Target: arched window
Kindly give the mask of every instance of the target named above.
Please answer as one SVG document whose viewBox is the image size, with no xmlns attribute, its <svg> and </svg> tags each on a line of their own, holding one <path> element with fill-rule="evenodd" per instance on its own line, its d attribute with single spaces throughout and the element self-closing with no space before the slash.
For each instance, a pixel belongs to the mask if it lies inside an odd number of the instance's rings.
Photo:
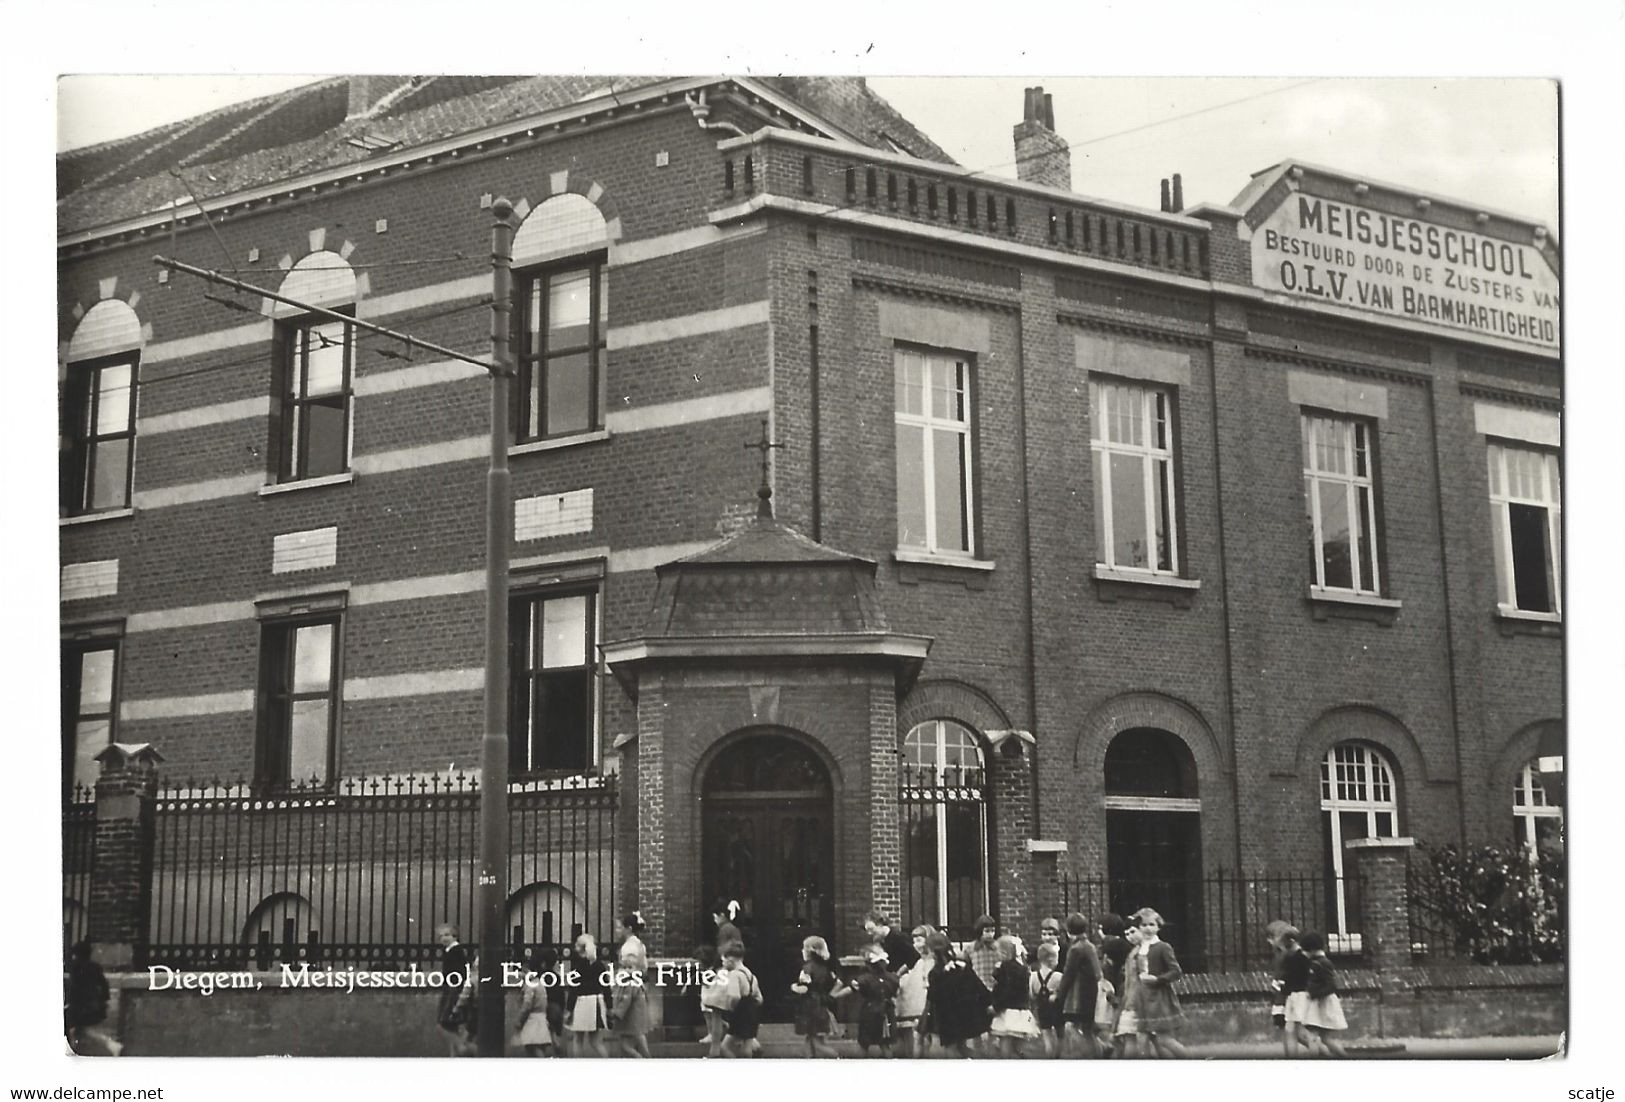
<svg viewBox="0 0 1625 1102">
<path fill-rule="evenodd" d="M 545 881 L 527 884 L 511 895 L 507 905 L 507 925 L 512 945 L 526 947 L 544 946 L 559 949 L 567 948 L 582 932 L 599 932 L 586 930 L 587 914 L 576 895 L 557 883 Z"/>
<path fill-rule="evenodd" d="M 60 509 L 64 515 L 78 515 L 129 507 L 131 494 L 131 473 L 135 430 L 137 369 L 142 341 L 141 323 L 131 306 L 119 299 L 106 299 L 95 304 L 79 322 L 69 343 L 61 403 Z"/>
<path fill-rule="evenodd" d="M 603 427 L 603 369 L 606 307 L 603 275 L 608 243 L 607 226 L 597 206 L 583 196 L 567 192 L 548 199 L 530 213 L 515 235 L 513 246 L 517 329 L 518 392 L 515 410 L 517 439 L 523 442 L 581 434 Z"/>
<path fill-rule="evenodd" d="M 903 739 L 900 774 L 903 856 L 904 927 L 925 922 L 946 929 L 953 938 L 969 938 L 975 919 L 988 910 L 988 811 L 985 796 L 985 757 L 979 738 L 967 726 L 951 720 L 932 720 L 912 728 Z"/>
<path fill-rule="evenodd" d="M 1559 801 L 1549 798 L 1547 788 L 1542 779 L 1542 772 L 1561 772 L 1562 757 L 1530 759 L 1520 770 L 1514 787 L 1513 806 L 1516 840 L 1535 853 L 1538 860 L 1559 857 L 1563 851 L 1564 810 Z"/>
<path fill-rule="evenodd" d="M 242 940 L 244 944 L 253 948 L 256 966 L 267 970 L 273 960 L 290 962 L 307 958 L 307 949 L 313 949 L 319 940 L 315 912 L 308 899 L 296 893 L 284 892 L 270 895 L 256 907 L 245 925 Z"/>
<path fill-rule="evenodd" d="M 1329 948 L 1353 951 L 1357 946 L 1358 904 L 1357 885 L 1345 875 L 1344 845 L 1350 840 L 1399 836 L 1397 793 L 1392 766 L 1380 750 L 1366 743 L 1344 742 L 1333 746 L 1322 761 L 1320 787 L 1326 875 L 1328 879 L 1327 902 Z"/>
<path fill-rule="evenodd" d="M 298 312 L 297 308 L 278 304 L 274 346 L 276 391 L 271 430 L 271 447 L 277 463 L 277 481 L 288 482 L 338 475 L 350 470 L 354 327 L 320 314 Z M 309 254 L 291 269 L 281 285 L 280 293 L 308 304 L 344 313 L 352 313 L 357 293 L 357 278 L 347 262 L 337 252 L 319 251 Z"/>
</svg>

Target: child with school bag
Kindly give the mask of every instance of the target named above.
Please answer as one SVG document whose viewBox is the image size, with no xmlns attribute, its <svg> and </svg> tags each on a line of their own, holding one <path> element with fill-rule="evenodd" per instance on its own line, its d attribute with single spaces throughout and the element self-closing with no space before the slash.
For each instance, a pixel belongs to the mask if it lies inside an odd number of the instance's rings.
<svg viewBox="0 0 1625 1102">
<path fill-rule="evenodd" d="M 1325 937 L 1318 933 L 1308 933 L 1303 936 L 1301 945 L 1308 960 L 1307 998 L 1301 1022 L 1314 1044 L 1338 1057 L 1346 1057 L 1346 1052 L 1332 1034 L 1347 1029 L 1347 1023 L 1338 998 L 1336 968 L 1325 952 Z"/>
</svg>

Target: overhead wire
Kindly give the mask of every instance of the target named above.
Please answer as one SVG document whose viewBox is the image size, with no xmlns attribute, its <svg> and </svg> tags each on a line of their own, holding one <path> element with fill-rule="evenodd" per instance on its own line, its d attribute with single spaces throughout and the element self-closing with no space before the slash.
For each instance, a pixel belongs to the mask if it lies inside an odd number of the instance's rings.
<svg viewBox="0 0 1625 1102">
<path fill-rule="evenodd" d="M 1152 120 L 1146 123 L 1095 137 L 1073 140 L 1062 137 L 1070 149 L 1078 149 L 1238 105 L 1250 101 L 1287 92 L 1323 81 L 1327 78 L 1311 78 L 1305 80 L 1174 115 Z M 970 178 L 999 168 L 1018 167 L 1024 159 L 1019 158 L 1008 161 L 992 163 L 978 167 L 944 166 L 943 175 L 959 179 Z M 861 167 L 894 167 L 891 162 L 859 160 L 855 164 Z M 845 172 L 841 170 L 825 170 L 824 174 L 832 177 Z"/>
<path fill-rule="evenodd" d="M 1232 107 L 1254 100 L 1287 92 L 1319 82 L 1325 78 L 1312 78 L 1174 115 L 1095 137 L 1068 142 L 1069 148 L 1081 148 Z M 216 227 L 189 184 L 176 168 L 170 171 L 181 182 L 204 217 L 231 267 L 219 269 L 236 275 L 286 270 L 279 267 L 236 267 Z M 194 370 L 140 379 L 140 386 L 183 379 L 263 361 L 263 353 L 235 360 L 209 365 Z M 346 265 L 350 269 L 360 269 L 419 266 L 469 260 L 468 255 L 458 252 L 448 257 L 429 257 Z M 1021 163 L 1019 159 L 976 167 L 942 166 L 943 174 L 952 179 L 970 179 L 997 168 L 1014 167 Z M 862 209 L 864 205 L 855 199 L 848 203 L 824 202 L 823 210 L 805 212 L 808 217 L 830 220 L 841 211 Z M 481 301 L 463 304 L 430 314 L 416 315 L 413 320 L 428 321 L 466 310 L 489 307 L 489 295 Z M 358 347 L 363 340 L 401 341 L 398 337 L 358 330 L 351 337 L 353 347 Z M 869 168 L 893 167 L 891 162 L 860 160 L 853 166 Z M 410 350 L 405 354 L 373 348 L 374 353 L 390 358 L 410 358 Z M 223 306 L 247 310 L 219 297 L 205 294 L 206 298 Z M 303 270 L 342 270 L 338 265 L 316 265 Z M 829 177 L 845 176 L 844 168 L 823 171 Z M 453 350 L 476 355 L 481 347 Z M 335 343 L 321 335 L 325 347 Z"/>
</svg>

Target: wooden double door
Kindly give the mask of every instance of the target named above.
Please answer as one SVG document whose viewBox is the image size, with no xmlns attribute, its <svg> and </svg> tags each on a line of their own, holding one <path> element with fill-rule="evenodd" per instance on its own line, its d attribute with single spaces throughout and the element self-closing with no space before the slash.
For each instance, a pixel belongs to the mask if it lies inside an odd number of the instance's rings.
<svg viewBox="0 0 1625 1102">
<path fill-rule="evenodd" d="M 789 987 L 800 969 L 802 939 L 817 933 L 834 942 L 833 814 L 828 772 L 808 747 L 786 735 L 761 735 L 742 740 L 727 748 L 705 776 L 702 821 L 702 909 L 707 925 L 701 936 L 714 938 L 708 915 L 715 899 L 736 900 L 741 905 L 737 923 L 746 944 L 746 962 L 761 982 L 767 1020 L 787 1020 L 793 1007 Z"/>
</svg>

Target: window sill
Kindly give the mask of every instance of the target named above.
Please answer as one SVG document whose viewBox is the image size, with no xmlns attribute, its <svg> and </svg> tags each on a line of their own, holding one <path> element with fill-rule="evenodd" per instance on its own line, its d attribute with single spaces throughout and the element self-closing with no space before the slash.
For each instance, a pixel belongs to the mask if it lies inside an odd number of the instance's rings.
<svg viewBox="0 0 1625 1102">
<path fill-rule="evenodd" d="M 1122 599 L 1139 599 L 1165 602 L 1179 608 L 1191 608 L 1201 585 L 1200 580 L 1164 574 L 1119 569 L 1096 563 L 1094 570 L 1098 599 L 1104 603 L 1113 603 Z"/>
<path fill-rule="evenodd" d="M 1310 603 L 1312 615 L 1319 622 L 1331 617 L 1362 620 L 1392 627 L 1402 606 L 1402 601 L 1372 595 L 1310 586 L 1307 599 Z"/>
<path fill-rule="evenodd" d="M 282 483 L 274 483 L 263 486 L 257 491 L 258 495 L 264 497 L 278 494 L 328 486 L 349 484 L 355 482 L 356 473 L 352 470 L 337 474 Z"/>
<path fill-rule="evenodd" d="M 602 441 L 610 439 L 610 433 L 606 428 L 564 437 L 543 439 L 509 446 L 508 455 L 512 457 L 554 450 Z"/>
<path fill-rule="evenodd" d="M 925 581 L 939 581 L 956 583 L 973 590 L 986 589 L 988 579 L 996 567 L 995 561 L 978 559 L 968 556 L 951 555 L 898 547 L 893 553 L 900 583 L 912 585 Z"/>
<path fill-rule="evenodd" d="M 130 507 L 122 508 L 63 517 L 59 517 L 59 527 L 70 527 L 91 524 L 97 522 L 134 517 L 134 509 Z"/>
<path fill-rule="evenodd" d="M 1494 614 L 1501 634 L 1509 636 L 1522 634 L 1551 637 L 1562 637 L 1562 614 L 1537 612 L 1499 606 Z"/>
</svg>

